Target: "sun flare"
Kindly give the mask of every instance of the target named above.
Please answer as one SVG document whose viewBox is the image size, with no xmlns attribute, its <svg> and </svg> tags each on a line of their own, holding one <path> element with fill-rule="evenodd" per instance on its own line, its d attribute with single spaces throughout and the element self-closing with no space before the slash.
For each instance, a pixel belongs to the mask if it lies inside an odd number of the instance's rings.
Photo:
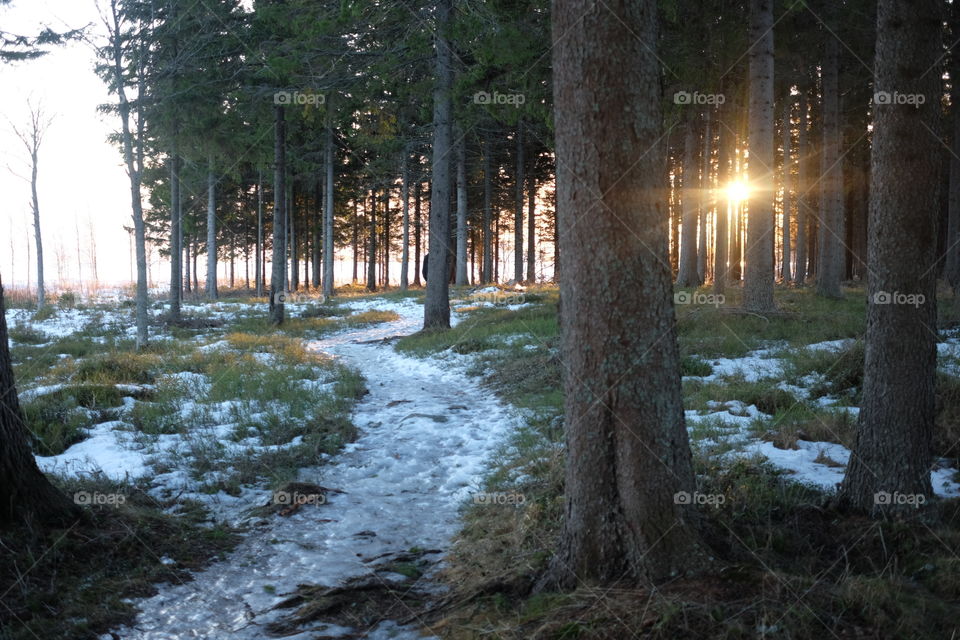
<svg viewBox="0 0 960 640">
<path fill-rule="evenodd" d="M 748 185 L 742 181 L 732 181 L 726 187 L 726 194 L 730 202 L 735 204 L 745 201 L 749 198 L 750 192 Z"/>
</svg>

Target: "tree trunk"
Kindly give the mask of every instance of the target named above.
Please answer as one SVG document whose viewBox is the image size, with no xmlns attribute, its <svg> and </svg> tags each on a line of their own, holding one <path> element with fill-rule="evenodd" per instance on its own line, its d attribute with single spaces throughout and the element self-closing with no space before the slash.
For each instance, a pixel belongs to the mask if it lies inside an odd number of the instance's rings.
<svg viewBox="0 0 960 640">
<path fill-rule="evenodd" d="M 514 280 L 520 283 L 523 279 L 523 216 L 524 194 L 525 165 L 524 142 L 523 138 L 524 132 L 523 121 L 521 120 L 518 125 L 516 136 L 516 177 L 514 209 L 515 213 L 514 228 Z"/>
<path fill-rule="evenodd" d="M 2 283 L 0 283 L 0 443 L 0 528 L 17 524 L 34 522 L 49 526 L 67 526 L 81 516 L 81 511 L 76 504 L 51 484 L 39 469 L 27 438 L 24 415 L 19 404 L 9 348 Z"/>
<path fill-rule="evenodd" d="M 854 507 L 877 515 L 912 512 L 916 503 L 932 494 L 930 470 L 935 411 L 936 347 L 936 239 L 940 156 L 937 136 L 941 89 L 939 73 L 917 73 L 936 66 L 942 53 L 939 37 L 943 4 L 937 0 L 918 0 L 907 4 L 896 0 L 879 0 L 875 65 L 875 94 L 924 96 L 922 105 L 874 102 L 874 110 L 868 259 L 869 284 L 863 398 L 856 439 L 840 494 Z"/>
<path fill-rule="evenodd" d="M 171 269 L 170 288 L 170 319 L 179 320 L 181 315 L 181 293 L 182 281 L 181 262 L 182 254 L 180 245 L 182 212 L 181 205 L 180 180 L 179 176 L 180 170 L 180 159 L 176 143 L 174 141 L 174 146 L 170 159 L 170 180 L 171 198 L 170 209 L 171 221 L 170 244 Z"/>
<path fill-rule="evenodd" d="M 795 283 L 799 286 L 804 285 L 807 273 L 807 212 L 810 207 L 808 189 L 809 174 L 808 117 L 808 98 L 805 88 L 801 87 L 799 105 L 800 109 L 798 131 L 797 215 L 796 259 L 795 276 Z"/>
<path fill-rule="evenodd" d="M 944 250 L 946 258 L 944 268 L 944 274 L 954 294 L 954 311 L 960 311 L 960 83 L 953 79 L 960 79 L 960 56 L 953 54 L 951 58 L 950 75 L 952 80 L 950 118 L 952 136 L 949 165 L 948 220 Z M 960 3 L 953 3 L 950 9 L 950 24 L 953 37 L 960 35 Z"/>
<path fill-rule="evenodd" d="M 409 200 L 409 151 L 405 146 L 403 153 L 401 168 L 401 188 L 402 210 L 402 242 L 401 263 L 400 286 L 401 290 L 406 291 L 409 286 L 409 243 L 410 239 Z"/>
<path fill-rule="evenodd" d="M 699 285 L 697 274 L 697 203 L 699 188 L 698 172 L 696 152 L 697 146 L 697 119 L 689 116 L 684 137 L 684 150 L 682 170 L 682 228 L 680 232 L 680 250 L 677 281 L 678 287 L 695 287 Z"/>
<path fill-rule="evenodd" d="M 449 285 L 450 192 L 451 188 L 450 171 L 450 157 L 452 137 L 452 100 L 453 78 L 452 55 L 448 31 L 451 25 L 452 0 L 436 0 L 436 83 L 434 94 L 431 203 L 429 217 L 429 254 L 427 288 L 424 309 L 424 329 L 450 328 Z"/>
<path fill-rule="evenodd" d="M 360 224 L 357 212 L 357 204 L 359 203 L 354 202 L 353 211 L 354 209 L 352 228 L 352 242 L 351 240 L 353 257 L 352 270 L 352 284 L 358 284 L 359 260 L 359 226 Z"/>
<path fill-rule="evenodd" d="M 750 0 L 750 41 L 754 43 L 749 54 L 750 89 L 749 124 L 749 170 L 752 177 L 749 201 L 743 307 L 747 310 L 761 313 L 774 310 L 774 204 L 774 90 L 773 0 Z"/>
<path fill-rule="evenodd" d="M 715 237 L 713 293 L 719 296 L 724 296 L 728 277 L 728 244 L 729 230 L 728 225 L 731 209 L 729 198 L 723 197 L 718 200 L 715 221 Z M 725 107 L 721 106 L 718 111 L 719 127 L 719 156 L 718 177 L 722 192 L 729 182 L 734 135 L 728 121 L 724 122 L 730 112 Z"/>
<path fill-rule="evenodd" d="M 526 281 L 530 284 L 536 283 L 536 198 L 537 190 L 536 177 L 532 165 L 527 180 L 528 190 L 527 199 L 528 207 L 527 230 L 527 260 Z"/>
<path fill-rule="evenodd" d="M 414 279 L 413 284 L 418 287 L 422 286 L 421 277 L 421 245 L 422 241 L 421 196 L 422 185 L 418 177 L 414 190 L 414 269 L 413 267 Z"/>
<path fill-rule="evenodd" d="M 377 199 L 375 190 L 371 189 L 370 194 L 369 233 L 369 245 L 367 256 L 367 270 L 366 289 L 372 292 L 377 290 L 377 244 L 376 240 L 377 218 Z"/>
<path fill-rule="evenodd" d="M 711 109 L 707 108 L 704 115 L 704 129 L 701 148 L 701 162 L 700 193 L 698 206 L 699 210 L 698 242 L 697 259 L 697 272 L 699 284 L 705 283 L 707 274 L 707 257 L 708 251 L 707 228 L 708 218 L 712 200 L 712 194 L 710 178 L 712 145 L 711 116 Z"/>
<path fill-rule="evenodd" d="M 456 268 L 455 285 L 460 286 L 468 285 L 467 270 L 467 181 L 466 158 L 466 145 L 464 136 L 460 135 L 456 144 L 456 165 L 457 169 L 456 182 L 456 213 L 457 217 L 456 238 Z"/>
<path fill-rule="evenodd" d="M 218 298 L 217 285 L 217 246 L 216 229 L 217 225 L 216 214 L 216 180 L 212 155 L 208 160 L 207 183 L 207 259 L 206 282 L 206 294 L 208 298 L 214 299 Z"/>
<path fill-rule="evenodd" d="M 323 177 L 317 176 L 316 183 L 314 205 L 314 212 L 311 231 L 312 235 L 311 244 L 311 285 L 314 290 L 322 290 L 322 273 L 321 269 L 322 253 L 321 249 L 322 241 L 323 215 L 322 211 L 323 193 Z"/>
<path fill-rule="evenodd" d="M 782 249 L 781 278 L 784 283 L 789 283 L 792 279 L 791 223 L 791 213 L 793 201 L 793 196 L 791 192 L 792 179 L 791 134 L 792 126 L 791 122 L 792 100 L 789 88 L 783 103 L 782 125 L 783 143 L 782 180 L 783 194 L 782 204 L 783 208 L 782 223 Z"/>
<path fill-rule="evenodd" d="M 837 39 L 831 35 L 827 39 L 822 75 L 823 91 L 823 141 L 821 174 L 822 178 L 822 195 L 820 223 L 818 238 L 819 257 L 817 263 L 817 293 L 828 298 L 842 298 L 841 282 L 843 275 L 844 254 L 842 244 L 844 237 L 841 160 L 839 148 L 840 140 L 839 115 L 838 46 Z"/>
<path fill-rule="evenodd" d="M 485 284 L 493 282 L 493 260 L 492 237 L 493 233 L 492 224 L 492 142 L 488 132 L 484 139 L 483 153 L 484 193 L 482 253 L 483 259 L 483 264 L 481 272 L 481 282 Z"/>
<path fill-rule="evenodd" d="M 37 286 L 38 308 L 42 307 L 46 304 L 43 263 L 43 252 L 40 221 L 39 203 L 37 186 L 38 176 L 38 140 L 31 150 L 31 192 L 37 267 Z M 35 138 L 39 134 L 35 129 L 33 134 Z"/>
<path fill-rule="evenodd" d="M 258 169 L 257 196 L 257 228 L 255 265 L 256 297 L 262 297 L 263 293 L 263 278 L 261 256 L 263 244 L 263 184 L 262 169 Z"/>
<path fill-rule="evenodd" d="M 274 183 L 274 202 L 272 244 L 272 267 L 269 303 L 269 312 L 271 323 L 280 326 L 284 320 L 286 261 L 285 256 L 286 216 L 286 185 L 285 114 L 283 105 L 276 105 L 275 110 L 275 133 L 274 148 L 275 160 Z"/>
<path fill-rule="evenodd" d="M 681 398 L 679 359 L 672 303 L 667 230 L 663 224 L 666 196 L 658 138 L 663 131 L 660 109 L 660 64 L 652 47 L 657 43 L 656 0 L 638 0 L 598 9 L 588 0 L 555 0 L 552 32 L 566 35 L 554 44 L 554 84 L 558 178 L 557 196 L 564 277 L 561 283 L 561 351 L 566 370 L 564 378 L 567 454 L 565 486 L 566 506 L 560 547 L 540 588 L 635 582 L 649 584 L 674 579 L 704 565 L 693 510 L 679 492 L 694 492 L 694 478 Z"/>
<path fill-rule="evenodd" d="M 332 111 L 332 98 L 327 104 L 327 121 L 325 131 L 325 163 L 326 177 L 323 240 L 324 244 L 323 253 L 324 266 L 323 271 L 323 293 L 325 297 L 330 298 L 334 295 L 334 192 L 334 145 Z M 357 276 L 354 272 L 354 281 Z"/>
</svg>

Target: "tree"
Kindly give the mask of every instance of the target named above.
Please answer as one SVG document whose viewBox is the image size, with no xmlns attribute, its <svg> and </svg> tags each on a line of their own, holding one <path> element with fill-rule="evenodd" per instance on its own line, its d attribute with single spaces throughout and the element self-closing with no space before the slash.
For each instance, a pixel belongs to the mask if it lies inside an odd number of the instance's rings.
<svg viewBox="0 0 960 640">
<path fill-rule="evenodd" d="M 873 146 L 871 160 L 868 261 L 868 297 L 863 399 L 856 437 L 840 495 L 857 509 L 875 514 L 903 512 L 912 508 L 896 496 L 931 495 L 930 462 L 935 413 L 936 346 L 937 334 L 935 251 L 937 234 L 940 158 L 936 133 L 940 107 L 939 64 L 942 51 L 939 37 L 943 4 L 937 0 L 920 0 L 909 3 L 879 0 L 877 20 Z M 897 96 L 907 97 L 909 102 L 899 102 Z"/>
<path fill-rule="evenodd" d="M 120 141 L 130 183 L 130 190 L 136 258 L 136 319 L 137 335 L 136 340 L 138 349 L 146 345 L 148 338 L 148 289 L 145 229 L 141 189 L 144 166 L 144 118 L 142 113 L 146 87 L 144 68 L 146 45 L 138 32 L 142 25 L 135 22 L 131 25 L 119 4 L 119 0 L 109 0 L 106 11 L 102 11 L 102 18 L 108 32 L 108 42 L 99 52 L 105 63 L 99 66 L 100 73 L 119 100 L 116 109 L 119 113 L 122 127 Z M 136 88 L 136 101 L 132 106 L 125 90 L 131 82 Z"/>
<path fill-rule="evenodd" d="M 743 303 L 744 309 L 755 312 L 766 312 L 774 309 L 774 267 L 773 263 L 774 233 L 773 201 L 774 197 L 773 167 L 774 163 L 774 85 L 773 0 L 750 0 L 750 39 L 754 44 L 750 50 L 749 153 L 749 169 L 751 176 L 751 186 L 749 200 Z"/>
<path fill-rule="evenodd" d="M 452 96 L 453 74 L 451 45 L 449 39 L 452 9 L 452 0 L 436 0 L 436 80 L 433 111 L 434 127 L 432 154 L 432 182 L 429 218 L 429 255 L 424 317 L 424 329 L 450 328 L 449 290 L 450 232 L 450 210 L 451 188 L 450 161 L 452 149 Z"/>
<path fill-rule="evenodd" d="M 822 72 L 823 96 L 823 141 L 821 166 L 822 176 L 822 194 L 817 267 L 817 293 L 828 298 L 842 298 L 841 282 L 843 275 L 844 254 L 843 249 L 844 230 L 842 160 L 839 149 L 841 140 L 839 107 L 838 48 L 837 37 L 827 36 L 826 48 Z"/>
<path fill-rule="evenodd" d="M 700 284 L 697 269 L 698 256 L 697 251 L 697 219 L 698 207 L 697 194 L 699 190 L 697 151 L 697 120 L 695 116 L 690 116 L 685 128 L 682 170 L 682 227 L 680 239 L 680 247 L 679 270 L 677 278 L 677 285 L 683 287 L 695 287 Z"/>
<path fill-rule="evenodd" d="M 284 297 L 286 290 L 286 262 L 285 258 L 286 212 L 286 151 L 285 110 L 283 105 L 277 104 L 275 108 L 275 130 L 274 134 L 275 154 L 274 183 L 273 235 L 272 240 L 273 247 L 269 307 L 271 322 L 277 326 L 284 322 Z"/>
<path fill-rule="evenodd" d="M 33 106 L 28 100 L 29 114 L 29 121 L 26 128 L 13 127 L 14 132 L 23 144 L 29 156 L 30 169 L 31 201 L 31 207 L 33 219 L 37 266 L 37 285 L 38 307 L 44 306 L 45 302 L 43 251 L 38 193 L 37 186 L 38 181 L 39 151 L 45 134 L 52 123 L 52 117 L 46 115 L 40 105 Z"/>
<path fill-rule="evenodd" d="M 80 516 L 80 508 L 53 486 L 38 468 L 28 441 L 24 415 L 19 403 L 10 356 L 2 282 L 0 282 L 0 527 L 25 521 L 36 521 L 49 525 L 68 525 Z"/>
<path fill-rule="evenodd" d="M 559 229 L 563 278 L 561 288 L 562 360 L 565 364 L 566 508 L 560 547 L 540 587 L 603 583 L 631 580 L 650 584 L 686 573 L 701 564 L 693 512 L 677 503 L 677 492 L 694 490 L 694 478 L 681 398 L 678 345 L 675 332 L 665 224 L 666 194 L 661 152 L 660 63 L 652 44 L 657 42 L 656 0 L 613 3 L 599 11 L 589 0 L 557 0 L 554 5 L 553 32 L 564 36 L 555 41 L 553 53 Z"/>
</svg>

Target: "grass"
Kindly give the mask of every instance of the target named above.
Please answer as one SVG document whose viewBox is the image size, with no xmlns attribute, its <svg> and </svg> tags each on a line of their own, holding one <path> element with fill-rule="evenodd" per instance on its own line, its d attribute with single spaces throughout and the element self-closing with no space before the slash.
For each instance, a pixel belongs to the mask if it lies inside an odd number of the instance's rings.
<svg viewBox="0 0 960 640">
<path fill-rule="evenodd" d="M 38 638 L 69 638 L 79 640 L 94 640 L 111 628 L 134 621 L 135 606 L 127 599 L 148 596 L 156 592 L 155 584 L 167 582 L 179 583 L 191 580 L 190 572 L 201 569 L 211 561 L 224 555 L 239 540 L 235 532 L 219 525 L 200 525 L 201 511 L 184 509 L 181 516 L 166 515 L 163 510 L 171 504 L 156 502 L 139 488 L 94 478 L 81 481 L 58 481 L 69 496 L 81 491 L 106 495 L 122 495 L 123 505 L 86 507 L 86 518 L 68 529 L 40 529 L 23 527 L 0 530 L 0 588 L 5 606 L 0 611 L 0 635 L 5 640 L 34 640 Z"/>
</svg>

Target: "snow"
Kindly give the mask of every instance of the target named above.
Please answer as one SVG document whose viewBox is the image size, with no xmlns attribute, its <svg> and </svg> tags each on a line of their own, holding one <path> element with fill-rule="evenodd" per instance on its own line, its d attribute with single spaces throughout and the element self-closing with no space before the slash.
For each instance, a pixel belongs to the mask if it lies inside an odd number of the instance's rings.
<svg viewBox="0 0 960 640">
<path fill-rule="evenodd" d="M 81 475 L 99 473 L 114 479 L 138 478 L 146 474 L 148 470 L 145 453 L 132 448 L 129 431 L 124 431 L 126 424 L 116 421 L 100 423 L 90 430 L 87 439 L 75 444 L 60 455 L 46 457 L 36 456 L 38 466 L 45 472 L 63 475 Z"/>
<path fill-rule="evenodd" d="M 367 342 L 419 330 L 422 320 L 422 306 L 411 301 L 386 301 L 381 299 L 351 303 L 352 308 L 395 310 L 401 319 L 369 328 L 341 333 L 309 344 L 312 349 L 325 352 L 361 370 L 370 392 L 357 407 L 354 418 L 360 437 L 322 467 L 302 470 L 301 479 L 344 491 L 330 494 L 324 506 L 304 508 L 288 518 L 271 517 L 252 530 L 228 560 L 211 566 L 189 583 L 162 587 L 156 596 L 136 602 L 141 612 L 133 626 L 117 631 L 122 638 L 149 640 L 174 637 L 251 639 L 264 637 L 260 629 L 280 614 L 270 610 L 303 581 L 331 586 L 356 576 L 380 576 L 373 570 L 393 554 L 415 548 L 446 549 L 458 528 L 458 509 L 471 494 L 485 468 L 487 458 L 519 424 L 519 417 L 488 391 L 456 369 L 400 355 L 387 345 Z M 386 620 L 364 637 L 375 638 L 421 638 L 417 631 Z M 251 507 L 268 503 L 270 495 L 266 492 L 245 497 Z M 320 625 L 327 636 L 348 634 L 349 629 Z M 321 628 L 290 637 L 314 638 Z M 446 422 L 431 416 L 446 416 Z"/>
</svg>

